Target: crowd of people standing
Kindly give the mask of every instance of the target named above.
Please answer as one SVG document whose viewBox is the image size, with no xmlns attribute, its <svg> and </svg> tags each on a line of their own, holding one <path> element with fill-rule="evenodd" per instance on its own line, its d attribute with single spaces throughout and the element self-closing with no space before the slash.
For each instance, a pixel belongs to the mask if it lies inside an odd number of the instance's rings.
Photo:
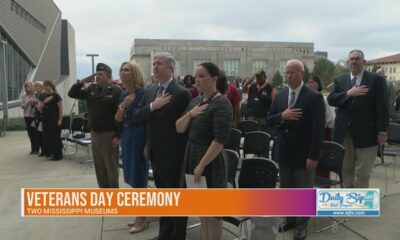
<svg viewBox="0 0 400 240">
<path fill-rule="evenodd" d="M 33 82 L 35 83 L 28 82 L 24 84 L 25 94 L 23 98 L 22 105 L 27 130 L 31 145 L 31 150 L 30 154 L 37 154 L 40 158 L 44 156 L 52 160 L 61 160 L 63 156 L 62 152 L 61 131 L 61 127 L 63 116 L 63 105 L 61 97 L 57 92 L 54 83 L 50 80 L 42 82 Z"/>
<path fill-rule="evenodd" d="M 285 71 L 287 86 L 278 93 L 268 80 L 264 70 L 257 71 L 252 81 L 245 81 L 241 90 L 235 80 L 229 84 L 225 75 L 213 62 L 200 63 L 195 70 L 195 77 L 190 75 L 184 76 L 182 85 L 174 76 L 175 60 L 170 53 L 156 53 L 153 57 L 153 72 L 151 85 L 145 86 L 144 73 L 135 61 L 124 61 L 118 69 L 122 88 L 111 81 L 112 72 L 110 67 L 102 62 L 98 64 L 95 73 L 74 84 L 69 91 L 69 97 L 85 100 L 88 106 L 89 127 L 91 131 L 92 147 L 97 180 L 99 188 L 119 188 L 118 158 L 122 158 L 124 181 L 133 188 L 146 188 L 151 167 L 156 188 L 186 188 L 184 174 L 191 174 L 197 184 L 205 176 L 207 188 L 227 188 L 226 166 L 222 153 L 232 127 L 236 127 L 240 119 L 241 92 L 247 93 L 247 115 L 261 126 L 269 125 L 276 130 L 274 156 L 279 165 L 280 188 L 312 188 L 323 141 L 332 140 L 345 146 L 346 152 L 343 168 L 345 187 L 368 187 L 371 172 L 378 146 L 384 144 L 387 138 L 388 116 L 388 106 L 386 84 L 382 76 L 367 71 L 364 67 L 365 61 L 363 51 L 351 50 L 347 62 L 350 73 L 336 78 L 331 92 L 328 97 L 323 97 L 321 81 L 318 76 L 312 74 L 309 79 L 303 79 L 305 65 L 296 59 L 288 60 Z M 51 81 L 44 81 L 42 90 L 39 82 L 25 84 L 26 94 L 22 105 L 28 134 L 31 141 L 31 154 L 50 156 L 56 161 L 62 158 L 60 129 L 63 112 L 62 101 Z M 187 217 L 161 217 L 157 239 L 186 239 Z M 280 232 L 295 228 L 293 239 L 306 239 L 308 217 L 289 217 L 279 226 Z M 218 217 L 201 217 L 203 239 L 222 239 L 222 220 Z M 129 224 L 131 233 L 141 232 L 147 227 L 146 218 L 138 217 Z M 275 221 L 257 222 L 272 228 L 276 227 Z M 270 231 L 273 238 L 277 231 Z M 319 172 L 322 176 L 330 173 Z"/>
</svg>

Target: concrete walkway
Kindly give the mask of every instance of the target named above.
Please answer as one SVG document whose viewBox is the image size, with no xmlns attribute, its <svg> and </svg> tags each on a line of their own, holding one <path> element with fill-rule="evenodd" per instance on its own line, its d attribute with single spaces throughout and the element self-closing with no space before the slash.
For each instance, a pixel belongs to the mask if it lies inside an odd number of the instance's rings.
<svg viewBox="0 0 400 240">
<path fill-rule="evenodd" d="M 129 228 L 126 224 L 134 217 L 110 217 L 106 218 L 96 217 L 49 217 L 21 218 L 20 205 L 20 188 L 97 188 L 93 166 L 89 163 L 80 163 L 86 157 L 86 152 L 82 149 L 76 154 L 65 156 L 63 160 L 54 162 L 28 154 L 30 150 L 28 138 L 26 132 L 8 132 L 6 136 L 0 139 L 0 240 L 83 240 L 148 239 L 158 234 L 158 222 L 156 218 L 151 219 L 149 227 L 146 231 L 134 235 L 128 234 Z M 381 218 L 349 218 L 345 225 L 341 225 L 335 233 L 328 231 L 321 233 L 314 232 L 332 222 L 329 218 L 312 218 L 309 225 L 309 239 L 361 239 L 396 240 L 400 239 L 400 194 L 382 198 L 381 205 Z M 371 187 L 381 187 L 381 192 L 385 193 L 385 178 L 383 166 L 377 166 L 374 170 L 372 178 Z M 389 178 L 389 193 L 400 193 L 400 183 L 394 184 L 392 180 L 393 164 L 387 164 L 386 168 Z M 193 240 L 200 239 L 200 232 L 198 228 L 188 230 L 187 238 Z M 292 231 L 285 234 L 280 234 L 278 239 L 292 239 Z M 225 230 L 223 240 L 235 238 Z M 400 179 L 400 164 L 396 165 L 396 176 Z M 198 222 L 198 218 L 189 218 L 189 224 Z M 228 227 L 234 231 L 238 229 L 225 222 L 224 226 Z M 122 187 L 129 187 L 123 183 L 121 175 L 120 182 Z"/>
</svg>

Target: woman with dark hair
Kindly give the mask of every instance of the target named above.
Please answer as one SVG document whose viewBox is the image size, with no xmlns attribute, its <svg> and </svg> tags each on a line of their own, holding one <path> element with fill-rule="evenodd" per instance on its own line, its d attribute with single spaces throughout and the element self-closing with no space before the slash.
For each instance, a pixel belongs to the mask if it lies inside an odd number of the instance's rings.
<svg viewBox="0 0 400 240">
<path fill-rule="evenodd" d="M 199 90 L 203 95 L 191 100 L 187 109 L 183 116 L 176 121 L 176 128 L 178 133 L 183 133 L 188 131 L 188 138 L 185 156 L 185 165 L 186 173 L 193 174 L 195 183 L 201 182 L 201 176 L 205 176 L 208 188 L 227 188 L 227 183 L 225 165 L 221 151 L 222 151 L 227 140 L 230 131 L 232 119 L 232 108 L 228 100 L 223 94 L 227 88 L 227 82 L 218 78 L 220 74 L 218 67 L 214 63 L 206 62 L 198 65 L 196 69 L 196 82 Z M 200 217 L 204 239 L 221 239 L 222 235 L 222 221 L 220 218 L 208 217 Z"/>
<path fill-rule="evenodd" d="M 54 160 L 62 160 L 62 144 L 60 136 L 61 134 L 61 127 L 63 115 L 63 105 L 62 100 L 60 96 L 56 91 L 55 86 L 52 81 L 44 81 L 43 85 L 44 93 L 40 97 L 38 105 L 38 110 L 42 112 L 43 145 L 44 145 L 46 156 Z"/>
<path fill-rule="evenodd" d="M 335 124 L 335 111 L 333 107 L 328 104 L 327 97 L 323 96 L 324 101 L 325 105 L 325 135 L 324 140 L 328 141 L 332 140 L 334 124 Z M 318 92 L 321 92 L 323 88 L 319 77 L 316 75 L 312 73 L 309 79 L 306 84 L 308 87 Z M 321 169 L 317 167 L 316 171 L 316 175 L 326 178 L 329 178 L 329 171 L 322 169 Z"/>
<path fill-rule="evenodd" d="M 325 135 L 325 140 L 331 140 L 332 138 L 334 125 L 335 119 L 335 113 L 334 108 L 329 105 L 327 101 L 327 99 L 324 95 L 325 109 L 325 128 L 326 126 Z M 306 84 L 308 87 L 318 92 L 322 92 L 322 85 L 320 79 L 317 75 L 313 74 L 311 74 L 309 79 Z"/>
<path fill-rule="evenodd" d="M 38 154 L 39 150 L 39 146 L 37 137 L 36 128 L 34 120 L 35 115 L 34 110 L 35 112 L 35 107 L 38 101 L 34 92 L 32 82 L 28 82 L 24 84 L 25 94 L 23 97 L 22 105 L 21 106 L 23 110 L 25 123 L 26 124 L 26 128 L 30 141 L 31 145 L 31 149 L 30 154 Z"/>
<path fill-rule="evenodd" d="M 186 75 L 183 80 L 184 85 L 185 87 L 190 93 L 193 98 L 197 97 L 199 94 L 199 93 L 195 85 L 195 78 L 191 75 Z"/>
</svg>

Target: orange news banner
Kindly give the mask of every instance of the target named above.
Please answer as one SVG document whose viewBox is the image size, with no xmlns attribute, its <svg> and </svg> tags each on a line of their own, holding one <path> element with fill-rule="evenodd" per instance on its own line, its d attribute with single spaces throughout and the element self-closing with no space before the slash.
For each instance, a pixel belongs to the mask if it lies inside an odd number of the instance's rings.
<svg viewBox="0 0 400 240">
<path fill-rule="evenodd" d="M 21 215 L 25 217 L 34 216 L 283 216 L 311 216 L 315 215 L 315 190 L 311 189 L 296 190 L 290 189 L 193 189 L 36 189 L 21 189 Z"/>
</svg>

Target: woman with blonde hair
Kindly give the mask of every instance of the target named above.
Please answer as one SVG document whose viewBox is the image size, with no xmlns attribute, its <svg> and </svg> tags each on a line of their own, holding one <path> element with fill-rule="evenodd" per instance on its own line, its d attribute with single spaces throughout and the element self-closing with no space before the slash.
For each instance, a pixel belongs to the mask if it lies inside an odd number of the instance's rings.
<svg viewBox="0 0 400 240">
<path fill-rule="evenodd" d="M 37 137 L 36 128 L 34 120 L 35 111 L 35 107 L 38 101 L 37 97 L 34 93 L 32 82 L 27 82 L 24 84 L 25 94 L 23 97 L 22 105 L 21 106 L 23 110 L 25 123 L 26 124 L 26 128 L 30 141 L 31 145 L 31 149 L 30 154 L 38 154 L 39 150 L 39 146 Z"/>
<path fill-rule="evenodd" d="M 144 78 L 143 73 L 140 67 L 136 62 L 131 61 L 122 63 L 119 71 L 120 79 L 125 90 L 122 93 L 119 107 L 117 112 L 115 115 L 115 120 L 121 124 L 122 124 L 121 149 L 124 177 L 125 182 L 134 188 L 146 188 L 148 180 L 148 163 L 144 157 L 144 153 L 146 138 L 145 128 L 144 124 L 136 125 L 132 125 L 132 116 L 144 94 Z M 132 227 L 129 232 L 133 234 L 143 231 L 146 227 L 146 217 L 136 217 L 135 222 L 127 224 Z"/>
</svg>

